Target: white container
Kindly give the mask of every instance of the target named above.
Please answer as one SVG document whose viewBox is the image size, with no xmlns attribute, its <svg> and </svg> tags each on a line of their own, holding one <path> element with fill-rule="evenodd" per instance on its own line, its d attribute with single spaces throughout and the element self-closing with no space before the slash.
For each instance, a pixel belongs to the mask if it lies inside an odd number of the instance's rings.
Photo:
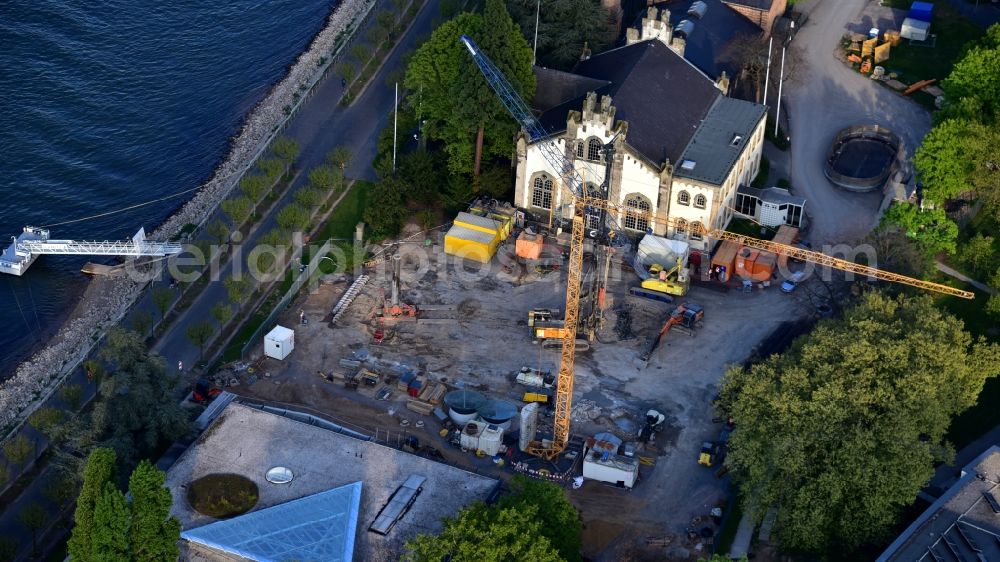
<svg viewBox="0 0 1000 562">
<path fill-rule="evenodd" d="M 282 360 L 288 356 L 294 348 L 294 331 L 290 329 L 278 325 L 267 334 L 264 339 L 264 351 L 266 356 L 276 359 Z"/>
<path fill-rule="evenodd" d="M 460 435 L 460 444 L 462 448 L 472 451 L 478 450 L 480 446 L 480 436 L 485 429 L 487 424 L 475 421 L 471 421 L 462 427 Z"/>
<path fill-rule="evenodd" d="M 634 486 L 638 476 L 638 459 L 586 449 L 583 464 L 583 478 L 595 480 L 630 489 Z"/>
<path fill-rule="evenodd" d="M 489 424 L 483 431 L 479 437 L 478 449 L 490 456 L 496 455 L 499 451 L 502 442 L 502 438 L 504 430 L 495 424 Z"/>
</svg>

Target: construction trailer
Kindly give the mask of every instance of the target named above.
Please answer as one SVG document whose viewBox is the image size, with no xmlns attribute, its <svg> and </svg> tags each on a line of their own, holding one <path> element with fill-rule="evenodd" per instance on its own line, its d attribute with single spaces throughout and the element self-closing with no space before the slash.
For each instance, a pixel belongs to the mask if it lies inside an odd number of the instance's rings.
<svg viewBox="0 0 1000 562">
<path fill-rule="evenodd" d="M 639 478 L 639 463 L 638 459 L 617 454 L 618 444 L 592 438 L 587 440 L 584 448 L 583 463 L 583 478 L 608 483 L 618 487 L 632 489 Z"/>
<path fill-rule="evenodd" d="M 526 230 L 520 233 L 515 242 L 515 255 L 519 258 L 531 261 L 540 259 L 544 245 L 544 235 L 540 233 L 532 233 Z"/>
<path fill-rule="evenodd" d="M 735 272 L 735 260 L 740 247 L 738 242 L 731 240 L 723 240 L 712 257 L 711 263 L 713 271 L 717 271 L 718 280 L 724 282 L 728 281 Z"/>
<path fill-rule="evenodd" d="M 916 41 L 926 41 L 929 35 L 930 23 L 912 18 L 907 17 L 903 22 L 900 31 L 900 37 Z"/>
<path fill-rule="evenodd" d="M 735 271 L 738 276 L 745 280 L 750 280 L 760 282 L 770 280 L 773 276 L 777 261 L 775 254 L 753 248 L 744 247 L 737 253 Z"/>
<path fill-rule="evenodd" d="M 470 421 L 464 425 L 461 431 L 460 440 L 460 444 L 462 448 L 472 451 L 482 451 L 483 455 L 494 456 L 499 452 L 502 443 L 503 429 L 496 425 L 477 421 Z"/>
</svg>

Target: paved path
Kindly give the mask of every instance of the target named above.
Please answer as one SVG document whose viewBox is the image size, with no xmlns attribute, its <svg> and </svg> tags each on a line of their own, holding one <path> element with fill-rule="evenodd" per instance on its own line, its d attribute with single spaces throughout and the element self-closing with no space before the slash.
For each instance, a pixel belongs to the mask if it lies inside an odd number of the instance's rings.
<svg viewBox="0 0 1000 562">
<path fill-rule="evenodd" d="M 973 279 L 952 268 L 941 262 L 937 261 L 935 263 L 937 270 L 949 276 L 967 283 L 989 294 L 996 294 L 996 290 L 989 286 L 979 281 Z"/>
<path fill-rule="evenodd" d="M 807 198 L 807 212 L 814 220 L 808 236 L 815 248 L 824 243 L 854 242 L 864 237 L 874 226 L 881 193 L 855 194 L 833 187 L 823 174 L 822 164 L 834 135 L 841 129 L 854 124 L 875 123 L 885 126 L 899 134 L 911 154 L 931 126 L 930 115 L 924 108 L 853 71 L 834 58 L 833 53 L 846 29 L 846 24 L 857 16 L 866 4 L 866 0 L 806 0 L 798 8 L 811 15 L 791 46 L 802 60 L 798 74 L 792 82 L 786 82 L 783 113 L 788 113 L 792 145 L 790 158 L 791 182 L 795 192 Z"/>
</svg>

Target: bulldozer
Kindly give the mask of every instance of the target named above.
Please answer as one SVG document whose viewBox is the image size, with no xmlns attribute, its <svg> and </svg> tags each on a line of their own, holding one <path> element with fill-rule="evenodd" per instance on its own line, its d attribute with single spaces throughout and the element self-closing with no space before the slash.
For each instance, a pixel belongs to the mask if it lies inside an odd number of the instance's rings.
<svg viewBox="0 0 1000 562">
<path fill-rule="evenodd" d="M 639 357 L 644 361 L 648 361 L 666 334 L 673 329 L 684 332 L 693 337 L 696 329 L 704 317 L 704 311 L 703 307 L 694 303 L 685 303 L 678 306 L 671 312 L 660 331 L 651 339 L 647 347 Z"/>
</svg>

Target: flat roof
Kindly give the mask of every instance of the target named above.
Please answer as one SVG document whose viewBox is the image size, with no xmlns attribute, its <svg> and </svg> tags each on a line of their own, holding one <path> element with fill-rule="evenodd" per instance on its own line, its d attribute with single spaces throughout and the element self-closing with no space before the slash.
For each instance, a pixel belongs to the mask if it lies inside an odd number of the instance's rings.
<svg viewBox="0 0 1000 562">
<path fill-rule="evenodd" d="M 496 237 L 496 233 L 492 234 L 478 230 L 455 224 L 446 232 L 446 237 L 457 238 L 463 240 L 471 241 L 483 244 L 489 244 L 493 242 Z"/>
<path fill-rule="evenodd" d="M 1000 515 L 991 507 L 988 495 L 1000 502 L 1000 447 L 993 445 L 965 467 L 961 478 L 954 484 L 922 514 L 882 553 L 876 562 L 905 561 L 933 561 L 938 559 L 949 560 L 957 558 L 961 560 L 1000 560 Z"/>
<path fill-rule="evenodd" d="M 766 116 L 766 106 L 724 96 L 720 96 L 705 117 L 684 150 L 675 169 L 676 176 L 706 182 L 713 185 L 721 185 L 748 144 L 758 125 Z"/>
<path fill-rule="evenodd" d="M 485 500 L 498 488 L 497 480 L 385 446 L 346 435 L 233 401 L 181 456 L 168 471 L 166 484 L 173 497 L 172 515 L 178 517 L 185 532 L 217 521 L 191 509 L 185 497 L 186 486 L 192 481 L 211 473 L 235 473 L 251 479 L 259 487 L 259 500 L 252 513 L 357 482 L 362 482 L 353 559 L 377 561 L 399 560 L 405 542 L 419 534 L 440 532 L 442 517 L 455 515 L 460 509 L 476 500 Z M 385 537 L 369 532 L 368 528 L 396 490 L 413 474 L 426 476 L 422 491 L 411 508 Z M 186 559 L 212 561 L 240 559 L 221 551 L 186 542 Z M 277 466 L 289 467 L 295 477 L 289 484 L 271 484 L 265 478 L 266 471 Z"/>
</svg>

